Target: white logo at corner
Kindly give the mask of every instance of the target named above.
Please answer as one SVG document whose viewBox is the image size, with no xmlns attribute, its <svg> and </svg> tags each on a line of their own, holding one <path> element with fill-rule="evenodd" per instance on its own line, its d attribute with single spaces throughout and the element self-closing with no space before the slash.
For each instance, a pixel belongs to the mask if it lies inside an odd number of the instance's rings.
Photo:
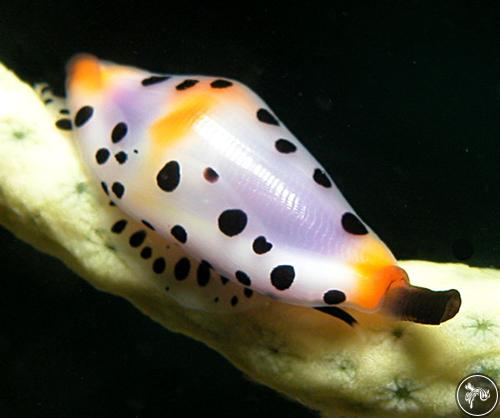
<svg viewBox="0 0 500 418">
<path fill-rule="evenodd" d="M 474 374 L 463 379 L 458 386 L 456 392 L 456 401 L 461 410 L 470 416 L 479 417 L 483 417 L 494 411 L 498 403 L 499 394 L 498 389 L 494 381 L 490 378 L 484 375 L 478 374 Z"/>
<path fill-rule="evenodd" d="M 465 395 L 465 401 L 469 403 L 469 407 L 472 411 L 475 397 L 479 395 L 481 401 L 485 401 L 490 398 L 490 396 L 489 389 L 485 389 L 481 387 L 475 388 L 470 382 L 465 385 L 465 389 L 469 390 L 468 391 Z"/>
</svg>

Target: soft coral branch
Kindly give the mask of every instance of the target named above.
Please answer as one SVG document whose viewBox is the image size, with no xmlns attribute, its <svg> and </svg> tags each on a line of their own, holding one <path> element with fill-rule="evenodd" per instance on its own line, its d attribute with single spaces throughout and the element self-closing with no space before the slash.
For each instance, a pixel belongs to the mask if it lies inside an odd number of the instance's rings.
<svg viewBox="0 0 500 418">
<path fill-rule="evenodd" d="M 97 288 L 126 298 L 144 313 L 170 330 L 184 333 L 216 349 L 252 378 L 328 416 L 434 416 L 456 416 L 458 412 L 454 398 L 455 387 L 463 376 L 475 372 L 483 372 L 496 379 L 500 378 L 500 272 L 454 264 L 439 264 L 417 261 L 400 263 L 408 272 L 414 284 L 435 289 L 457 288 L 462 296 L 462 308 L 456 317 L 437 327 L 388 320 L 378 316 L 357 314 L 359 325 L 354 328 L 313 310 L 272 302 L 255 310 L 227 315 L 202 312 L 183 308 L 158 289 L 151 271 L 146 271 L 131 253 L 114 249 L 108 226 L 112 209 L 100 196 L 98 188 L 87 176 L 68 135 L 55 128 L 53 117 L 32 89 L 0 64 L 0 223 L 36 248 L 59 258 L 74 271 Z"/>
</svg>

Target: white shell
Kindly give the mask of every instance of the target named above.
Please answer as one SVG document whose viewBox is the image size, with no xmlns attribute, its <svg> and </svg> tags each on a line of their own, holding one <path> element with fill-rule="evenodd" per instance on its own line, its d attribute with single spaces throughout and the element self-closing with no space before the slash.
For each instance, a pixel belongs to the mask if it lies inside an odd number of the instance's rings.
<svg viewBox="0 0 500 418">
<path fill-rule="evenodd" d="M 70 63 L 68 82 L 68 104 L 73 116 L 76 141 L 86 162 L 120 209 L 135 219 L 151 224 L 169 247 L 176 248 L 175 252 L 165 255 L 167 268 L 174 275 L 180 259 L 190 256 L 191 274 L 198 268 L 194 260 L 208 262 L 217 273 L 236 283 L 240 302 L 250 303 L 257 295 L 241 297 L 244 288 L 294 304 L 317 307 L 341 304 L 364 310 L 376 310 L 390 283 L 405 279 L 394 272 L 395 259 L 383 243 L 359 219 L 320 164 L 272 112 L 262 99 L 245 86 L 233 80 L 202 76 L 158 76 L 142 70 L 101 61 L 87 55 L 78 57 Z M 207 304 L 193 303 L 172 290 L 171 295 L 185 304 L 205 309 Z M 215 288 L 200 290 L 211 303 L 222 290 Z"/>
</svg>

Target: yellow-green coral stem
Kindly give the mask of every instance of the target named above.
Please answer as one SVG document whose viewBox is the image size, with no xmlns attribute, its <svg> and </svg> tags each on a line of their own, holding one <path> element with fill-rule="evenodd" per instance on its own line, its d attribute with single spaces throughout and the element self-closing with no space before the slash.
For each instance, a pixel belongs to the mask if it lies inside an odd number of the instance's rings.
<svg viewBox="0 0 500 418">
<path fill-rule="evenodd" d="M 96 185 L 88 177 L 67 135 L 55 128 L 53 118 L 30 87 L 18 80 L 16 76 L 0 64 L 0 223 L 36 248 L 59 258 L 82 277 L 97 288 L 126 298 L 136 307 L 169 330 L 181 332 L 207 344 L 225 356 L 250 377 L 328 416 L 427 417 L 458 416 L 458 411 L 454 397 L 455 388 L 463 376 L 480 371 L 498 380 L 500 376 L 500 271 L 473 268 L 458 264 L 439 264 L 420 261 L 401 262 L 415 285 L 441 290 L 455 288 L 460 291 L 463 303 L 458 316 L 439 326 L 429 326 L 388 320 L 378 316 L 356 314 L 361 325 L 354 328 L 313 310 L 273 302 L 259 309 L 230 315 L 200 312 L 181 307 L 157 288 L 152 272 L 144 270 L 131 253 L 113 251 L 107 226 L 111 216 L 106 202 L 101 199 Z"/>
</svg>

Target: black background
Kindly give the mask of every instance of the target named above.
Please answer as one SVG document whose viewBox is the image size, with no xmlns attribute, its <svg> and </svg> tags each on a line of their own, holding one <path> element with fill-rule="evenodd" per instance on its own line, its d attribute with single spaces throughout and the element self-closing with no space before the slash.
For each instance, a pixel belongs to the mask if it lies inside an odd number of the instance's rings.
<svg viewBox="0 0 500 418">
<path fill-rule="evenodd" d="M 161 9 L 142 2 L 134 6 L 109 2 L 106 8 L 83 2 L 0 5 L 0 60 L 28 81 L 45 80 L 62 90 L 65 62 L 73 53 L 87 51 L 106 59 L 162 72 L 221 75 L 241 80 L 256 90 L 329 171 L 336 183 L 364 220 L 379 234 L 399 258 L 451 261 L 463 259 L 471 265 L 500 267 L 499 175 L 500 33 L 500 6 L 495 2 L 380 1 L 370 5 L 348 2 L 329 2 L 331 6 L 269 7 L 230 5 L 225 8 L 187 4 L 183 7 L 163 1 Z M 219 355 L 200 344 L 167 331 L 140 314 L 122 299 L 95 291 L 56 260 L 39 253 L 1 229 L 0 352 L 0 417 L 164 417 L 219 416 L 257 417 L 268 416 L 307 417 L 314 414 L 249 381 Z"/>
</svg>

